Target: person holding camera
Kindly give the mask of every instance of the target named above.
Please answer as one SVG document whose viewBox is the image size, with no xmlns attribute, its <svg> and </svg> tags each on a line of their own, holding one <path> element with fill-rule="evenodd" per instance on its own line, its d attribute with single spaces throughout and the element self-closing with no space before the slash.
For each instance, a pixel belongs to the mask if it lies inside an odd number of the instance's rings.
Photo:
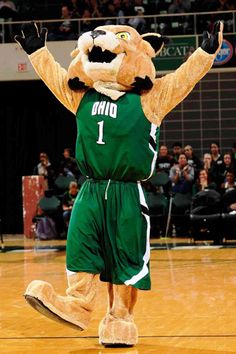
<svg viewBox="0 0 236 354">
<path fill-rule="evenodd" d="M 192 195 L 192 188 L 194 177 L 194 168 L 188 164 L 187 158 L 185 154 L 181 153 L 178 159 L 178 164 L 175 164 L 170 170 L 169 176 L 172 183 L 172 192 L 174 195 L 173 199 L 172 222 L 175 226 L 176 236 L 188 236 L 189 230 L 189 219 L 187 213 L 190 207 Z"/>
<path fill-rule="evenodd" d="M 170 169 L 170 173 L 169 176 L 172 183 L 172 192 L 177 193 L 187 193 L 191 192 L 192 184 L 192 183 L 194 179 L 194 168 L 188 164 L 187 158 L 185 154 L 181 153 L 179 156 L 178 160 L 178 164 L 176 164 Z"/>
</svg>

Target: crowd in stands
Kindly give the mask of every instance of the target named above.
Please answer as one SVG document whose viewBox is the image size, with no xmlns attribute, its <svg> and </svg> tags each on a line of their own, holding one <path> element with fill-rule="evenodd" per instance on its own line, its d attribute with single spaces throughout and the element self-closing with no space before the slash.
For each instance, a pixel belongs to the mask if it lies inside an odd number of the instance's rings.
<svg viewBox="0 0 236 354">
<path fill-rule="evenodd" d="M 176 34 L 185 34 L 193 33 L 194 20 L 192 16 L 164 16 L 167 14 L 179 14 L 197 12 L 229 11 L 236 10 L 236 5 L 234 0 L 135 0 L 73 0 L 57 1 L 49 0 L 44 2 L 16 0 L 12 1 L 6 0 L 0 1 L 0 18 L 11 21 L 61 19 L 63 21 L 56 23 L 45 24 L 49 30 L 49 40 L 72 40 L 77 39 L 79 34 L 94 29 L 97 25 L 118 24 L 126 24 L 135 28 L 138 32 L 143 33 L 153 30 L 166 35 Z M 199 16 L 197 19 L 197 32 L 201 34 L 203 30 L 207 30 L 211 31 L 214 22 L 219 19 L 225 21 L 225 32 L 232 32 L 234 27 L 232 14 L 226 13 L 217 17 L 217 14 Z M 14 25 L 9 27 L 5 25 L 5 42 L 12 41 L 15 33 L 19 30 L 19 26 Z M 153 19 L 144 15 L 165 15 L 162 17 L 158 18 L 158 23 L 154 23 Z M 104 18 L 104 20 L 92 21 L 97 18 Z M 79 18 L 82 21 L 71 21 Z"/>
<path fill-rule="evenodd" d="M 156 165 L 156 174 L 148 181 L 143 184 L 147 192 L 147 200 L 150 205 L 151 214 L 155 214 L 155 208 L 159 208 L 157 214 L 160 213 L 160 206 L 164 209 L 166 202 L 172 198 L 173 200 L 171 212 L 173 216 L 172 221 L 175 226 L 176 236 L 189 236 L 190 232 L 189 216 L 194 197 L 202 191 L 214 190 L 219 197 L 224 197 L 226 193 L 236 190 L 236 159 L 235 150 L 236 144 L 230 152 L 221 153 L 218 142 L 212 142 L 208 150 L 200 159 L 194 152 L 192 146 L 188 145 L 183 147 L 178 142 L 173 144 L 172 151 L 169 152 L 166 145 L 160 145 L 159 154 Z M 159 230 L 164 234 L 165 230 Z M 164 195 L 167 199 L 162 199 Z M 234 204 L 236 201 L 236 194 L 235 199 Z"/>
<path fill-rule="evenodd" d="M 165 212 L 163 212 L 163 220 L 167 213 L 169 199 L 173 197 L 173 203 L 172 214 L 178 216 L 172 220 L 177 236 L 189 236 L 190 225 L 189 224 L 189 213 L 193 199 L 199 192 L 213 190 L 222 196 L 231 191 L 236 190 L 236 143 L 230 151 L 222 154 L 218 142 L 212 142 L 209 147 L 209 151 L 199 158 L 195 153 L 193 147 L 189 145 L 183 146 L 180 142 L 175 142 L 172 146 L 170 152 L 167 146 L 163 144 L 160 146 L 158 156 L 156 162 L 156 170 L 152 178 L 142 183 L 145 190 L 149 207 L 151 212 L 161 200 L 161 207 L 164 203 Z M 39 156 L 39 162 L 32 171 L 34 175 L 40 175 L 44 177 L 47 184 L 43 205 L 55 205 L 54 216 L 50 208 L 41 207 L 45 211 L 40 213 L 53 218 L 55 222 L 58 236 L 66 234 L 71 212 L 75 199 L 80 188 L 86 179 L 80 172 L 76 161 L 69 148 L 65 148 L 61 160 L 57 166 L 50 162 L 49 158 L 45 152 L 41 152 Z M 164 235 L 165 224 L 161 230 L 159 224 L 160 220 L 154 219 L 152 226 L 153 232 L 152 236 Z M 236 203 L 236 194 L 235 199 L 232 204 Z M 57 200 L 53 200 L 56 196 Z"/>
</svg>

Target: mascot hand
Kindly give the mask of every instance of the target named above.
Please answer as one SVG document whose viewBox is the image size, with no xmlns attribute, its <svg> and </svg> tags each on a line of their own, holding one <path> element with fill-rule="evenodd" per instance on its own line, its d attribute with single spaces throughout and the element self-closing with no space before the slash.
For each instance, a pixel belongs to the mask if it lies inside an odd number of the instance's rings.
<svg viewBox="0 0 236 354">
<path fill-rule="evenodd" d="M 210 33 L 206 31 L 203 32 L 203 40 L 201 46 L 201 48 L 205 51 L 210 54 L 213 54 L 218 53 L 219 49 L 220 50 L 222 44 L 223 36 L 222 31 L 223 33 L 223 23 L 219 21 L 216 24 L 215 22 L 214 28 L 212 34 L 208 34 Z"/>
<path fill-rule="evenodd" d="M 19 35 L 15 36 L 15 41 L 18 42 L 28 55 L 29 55 L 41 48 L 45 46 L 47 33 L 47 28 L 43 28 L 40 34 L 37 26 L 36 23 L 32 22 L 32 23 L 23 24 L 21 29 L 22 35 L 23 36 L 19 36 Z"/>
</svg>

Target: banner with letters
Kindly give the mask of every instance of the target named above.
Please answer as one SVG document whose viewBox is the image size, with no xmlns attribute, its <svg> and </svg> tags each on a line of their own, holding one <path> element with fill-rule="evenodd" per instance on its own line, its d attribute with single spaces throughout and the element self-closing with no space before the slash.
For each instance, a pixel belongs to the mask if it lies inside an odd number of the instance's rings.
<svg viewBox="0 0 236 354">
<path fill-rule="evenodd" d="M 32 66 L 25 52 L 15 43 L 0 44 L 0 81 L 11 81 L 34 80 L 39 79 Z M 202 40 L 202 36 L 192 36 L 178 36 L 170 37 L 170 43 L 166 44 L 159 55 L 155 58 L 153 60 L 157 72 L 164 71 L 171 71 L 175 70 L 186 60 L 188 53 L 196 49 Z M 231 34 L 229 35 L 224 35 L 224 40 L 220 51 L 214 63 L 214 68 L 225 68 L 236 67 L 236 34 Z M 75 47 L 77 41 L 63 41 L 61 42 L 48 42 L 47 45 L 49 49 L 52 53 L 56 61 L 60 63 L 62 67 L 67 68 L 71 61 L 70 53 Z"/>
</svg>

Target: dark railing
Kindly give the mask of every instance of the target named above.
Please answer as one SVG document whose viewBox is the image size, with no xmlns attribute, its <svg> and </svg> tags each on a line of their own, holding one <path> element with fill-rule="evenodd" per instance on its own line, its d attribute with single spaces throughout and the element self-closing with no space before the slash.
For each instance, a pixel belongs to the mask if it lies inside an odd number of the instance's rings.
<svg viewBox="0 0 236 354">
<path fill-rule="evenodd" d="M 220 20 L 224 22 L 224 33 L 232 33 L 236 32 L 236 26 L 235 21 L 236 15 L 236 11 L 226 11 L 222 12 L 216 11 L 218 12 L 211 12 L 172 14 L 146 15 L 141 17 L 135 16 L 113 17 L 91 18 L 79 18 L 69 20 L 74 27 L 75 34 L 79 35 L 84 32 L 85 25 L 86 23 L 86 31 L 92 29 L 93 29 L 99 25 L 108 24 L 130 24 L 130 21 L 136 19 L 142 19 L 141 22 L 145 25 L 141 28 L 136 28 L 140 32 L 149 32 L 147 31 L 157 32 L 166 35 L 200 35 L 205 30 L 211 31 L 214 22 Z M 12 42 L 15 34 L 20 32 L 21 25 L 31 21 L 11 21 L 11 19 L 0 19 L 0 43 L 8 42 Z M 41 27 L 47 27 L 51 31 L 65 21 L 64 19 L 44 20 L 37 19 L 35 20 L 39 25 Z"/>
</svg>

